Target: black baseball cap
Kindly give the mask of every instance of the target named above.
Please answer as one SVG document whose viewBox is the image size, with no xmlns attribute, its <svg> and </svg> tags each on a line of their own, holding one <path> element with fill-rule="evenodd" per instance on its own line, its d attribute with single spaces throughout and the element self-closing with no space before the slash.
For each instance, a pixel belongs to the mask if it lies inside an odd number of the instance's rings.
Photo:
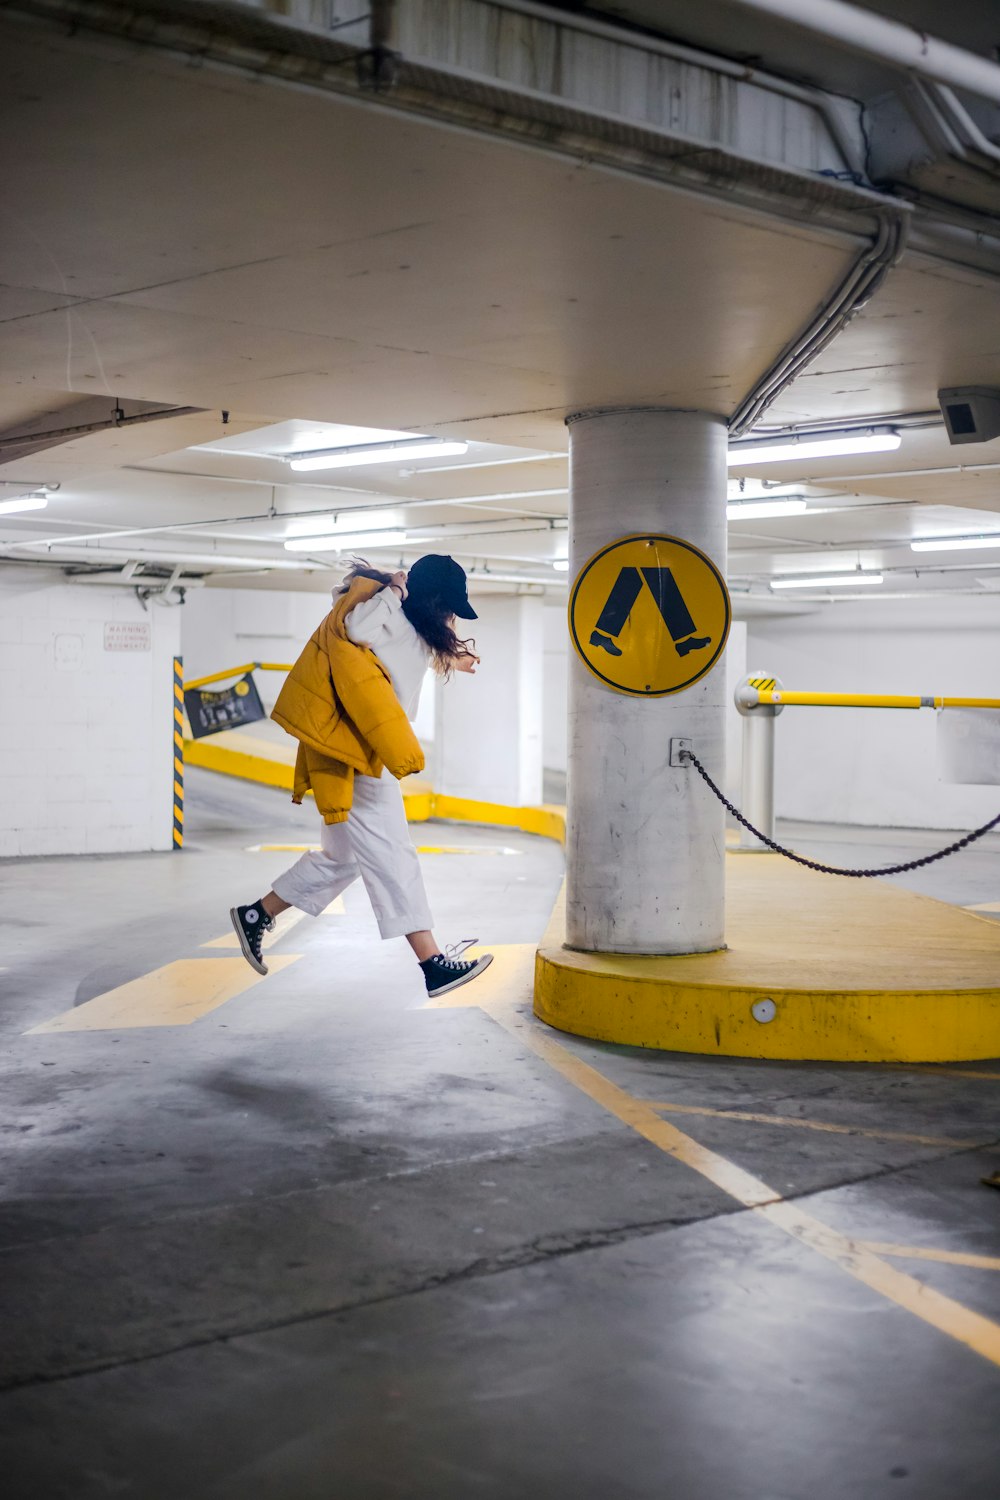
<svg viewBox="0 0 1000 1500">
<path fill-rule="evenodd" d="M 450 555 L 428 554 L 417 560 L 409 570 L 407 577 L 407 588 L 427 599 L 438 599 L 448 612 L 463 619 L 474 620 L 479 617 L 469 602 L 465 570 Z"/>
</svg>

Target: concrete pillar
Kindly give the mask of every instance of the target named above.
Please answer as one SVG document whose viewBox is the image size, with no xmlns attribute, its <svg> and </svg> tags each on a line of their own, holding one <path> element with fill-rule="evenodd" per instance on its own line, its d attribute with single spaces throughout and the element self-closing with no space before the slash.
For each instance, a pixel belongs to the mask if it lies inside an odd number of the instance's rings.
<svg viewBox="0 0 1000 1500">
<path fill-rule="evenodd" d="M 704 952 L 724 947 L 724 810 L 692 768 L 669 767 L 669 740 L 686 737 L 712 777 L 723 784 L 726 677 L 722 660 L 692 687 L 668 697 L 639 698 L 615 692 L 591 673 L 573 653 L 569 689 L 567 896 L 567 946 L 594 952 L 662 954 Z M 694 411 L 629 409 L 583 412 L 570 418 L 570 577 L 574 579 L 594 552 L 620 538 L 643 532 L 675 535 L 705 552 L 724 576 L 726 559 L 726 427 L 721 418 Z"/>
<path fill-rule="evenodd" d="M 514 805 L 533 805 L 542 801 L 543 603 L 541 596 L 473 595 L 473 604 L 480 617 L 475 621 L 455 621 L 462 638 L 473 637 L 482 660 L 474 677 L 457 672 L 437 693 L 434 789 L 443 794 Z"/>
</svg>

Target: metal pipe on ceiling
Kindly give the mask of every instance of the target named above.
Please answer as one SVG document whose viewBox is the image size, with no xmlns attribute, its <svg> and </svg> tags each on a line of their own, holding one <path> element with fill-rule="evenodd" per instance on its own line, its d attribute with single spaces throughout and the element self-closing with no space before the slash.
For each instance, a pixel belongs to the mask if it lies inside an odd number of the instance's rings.
<svg viewBox="0 0 1000 1500">
<path fill-rule="evenodd" d="M 285 539 L 217 532 L 210 528 L 255 522 L 309 518 L 323 513 L 312 511 L 274 514 L 270 512 L 256 513 L 237 517 L 170 523 L 162 525 L 75 533 L 57 537 L 25 539 L 4 544 L 15 549 L 78 544 L 141 536 L 166 535 L 184 531 L 192 536 L 207 539 L 218 537 L 232 541 L 243 541 L 259 545 L 279 542 Z M 424 532 L 457 527 L 456 535 L 464 535 L 474 528 L 498 525 L 497 521 L 485 520 L 433 523 L 422 526 L 417 523 L 412 529 Z M 544 527 L 511 525 L 510 531 L 556 529 L 568 525 L 568 517 L 529 514 L 523 518 L 530 522 L 543 521 Z M 386 510 L 386 506 L 356 508 Z M 400 526 L 380 528 L 398 532 Z M 520 513 L 515 513 L 510 520 L 517 521 Z M 491 534 L 508 534 L 505 529 Z M 319 541 L 322 533 L 314 538 Z"/>
<path fill-rule="evenodd" d="M 27 434 L 0 438 L 0 452 L 16 447 L 36 446 L 44 442 L 60 443 L 100 431 L 113 429 L 176 417 L 201 414 L 206 408 L 187 406 L 162 409 L 130 415 L 123 414 L 103 420 Z"/>
<path fill-rule="evenodd" d="M 330 511 L 349 511 L 361 514 L 368 510 L 379 510 L 387 508 L 416 508 L 434 506 L 482 506 L 499 514 L 539 514 L 491 503 L 492 496 L 477 497 L 473 496 L 437 499 L 402 497 L 350 486 L 323 484 L 274 483 L 270 480 L 207 474 L 201 472 L 170 469 L 147 465 L 122 465 L 122 470 L 222 484 L 261 487 L 274 491 L 278 489 L 328 492 L 336 494 L 373 496 L 372 502 L 356 506 L 340 506 L 335 503 L 324 507 Z M 309 515 L 313 511 L 282 513 L 287 516 Z"/>
<path fill-rule="evenodd" d="M 912 73 L 965 91 L 1000 104 L 1000 67 L 992 61 L 898 21 L 887 18 L 841 0 L 731 0 L 736 5 L 818 35 L 833 46 L 868 57 L 898 71 Z"/>
<path fill-rule="evenodd" d="M 897 478 L 924 477 L 960 473 L 976 473 L 1000 470 L 1000 463 L 983 463 L 981 464 L 968 464 L 897 470 L 880 470 L 858 473 L 833 475 L 822 478 L 803 478 L 795 482 L 806 485 L 829 486 L 833 484 L 841 484 L 848 481 L 879 480 Z"/>
<path fill-rule="evenodd" d="M 732 414 L 729 423 L 730 435 L 737 437 L 751 429 L 763 413 L 868 303 L 882 284 L 889 271 L 897 264 L 905 248 L 908 225 L 908 209 L 891 216 L 886 212 L 879 213 L 879 230 L 875 239 L 862 254 L 817 315 L 761 376 Z"/>
<path fill-rule="evenodd" d="M 32 544 L 15 544 L 20 547 L 31 545 L 37 550 L 46 550 L 42 559 L 11 556 L 12 544 L 0 542 L 0 551 L 8 562 L 32 561 L 73 562 L 126 562 L 137 561 L 170 564 L 178 563 L 197 569 L 228 567 L 241 571 L 248 568 L 299 572 L 332 569 L 332 564 L 304 559 L 300 562 L 280 558 L 240 556 L 210 553 L 183 553 L 131 548 L 107 548 L 90 546 L 87 537 L 73 540 L 50 543 L 37 539 Z M 55 557 L 50 549 L 57 546 L 61 555 Z"/>
</svg>

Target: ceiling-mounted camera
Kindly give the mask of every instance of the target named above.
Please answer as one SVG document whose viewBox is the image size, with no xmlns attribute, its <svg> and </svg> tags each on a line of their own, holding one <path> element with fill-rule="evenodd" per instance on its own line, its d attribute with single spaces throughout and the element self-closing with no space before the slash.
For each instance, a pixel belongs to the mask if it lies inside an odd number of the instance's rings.
<svg viewBox="0 0 1000 1500">
<path fill-rule="evenodd" d="M 938 400 L 951 444 L 957 444 L 985 442 L 1000 436 L 1000 389 L 980 386 L 941 389 L 938 393 Z"/>
</svg>

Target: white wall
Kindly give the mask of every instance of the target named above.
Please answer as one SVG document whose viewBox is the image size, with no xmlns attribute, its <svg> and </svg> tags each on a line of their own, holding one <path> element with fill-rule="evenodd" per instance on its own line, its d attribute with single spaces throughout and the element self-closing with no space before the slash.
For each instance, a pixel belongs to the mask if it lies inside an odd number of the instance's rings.
<svg viewBox="0 0 1000 1500">
<path fill-rule="evenodd" d="M 323 593 L 217 588 L 206 588 L 189 593 L 182 614 L 181 629 L 185 674 L 189 680 L 251 661 L 293 662 L 331 606 L 331 595 Z M 264 704 L 270 710 L 284 679 L 279 673 L 257 673 L 256 681 Z"/>
<path fill-rule="evenodd" d="M 492 596 L 475 598 L 480 618 L 469 625 L 469 633 L 474 635 L 482 662 L 474 676 L 458 673 L 438 691 L 435 786 L 443 793 L 519 805 L 540 803 L 542 796 L 543 637 L 543 609 L 541 597 Z"/>
<path fill-rule="evenodd" d="M 181 610 L 151 605 L 147 614 L 133 593 L 101 586 L 67 583 L 59 572 L 44 569 L 3 570 L 0 583 L 0 856 L 166 850 L 172 846 L 173 756 L 173 657 L 179 650 Z M 150 624 L 151 650 L 115 651 L 104 648 L 107 622 Z"/>
<path fill-rule="evenodd" d="M 566 609 L 564 605 L 555 606 L 546 604 L 543 609 L 543 765 L 545 769 L 565 772 L 567 768 L 568 656 L 570 648 Z"/>
<path fill-rule="evenodd" d="M 1000 697 L 1000 597 L 862 601 L 828 606 L 818 614 L 749 622 L 748 668 L 776 674 L 789 689 Z M 934 710 L 907 711 L 786 708 L 776 723 L 776 812 L 779 817 L 873 826 L 963 829 L 985 822 L 1000 810 L 1000 787 L 946 785 L 939 777 L 936 754 L 936 717 Z"/>
</svg>

